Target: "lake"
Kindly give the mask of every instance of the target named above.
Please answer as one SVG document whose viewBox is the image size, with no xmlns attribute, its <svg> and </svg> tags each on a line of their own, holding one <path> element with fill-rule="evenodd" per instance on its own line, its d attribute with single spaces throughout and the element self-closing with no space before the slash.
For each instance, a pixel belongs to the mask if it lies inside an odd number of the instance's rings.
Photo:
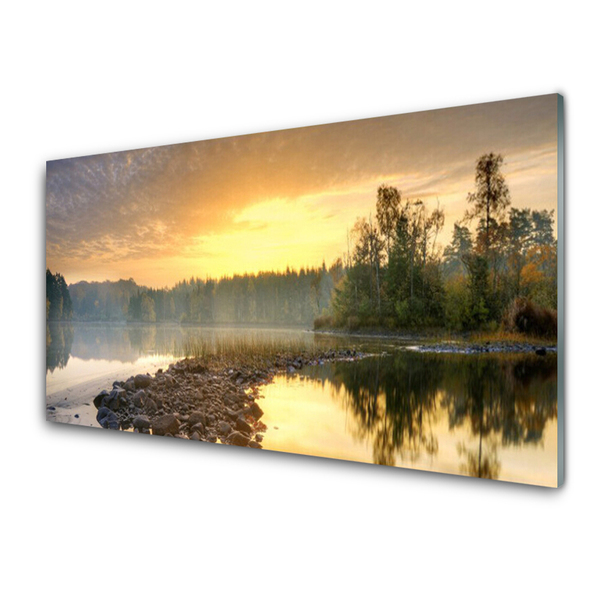
<svg viewBox="0 0 600 600">
<path fill-rule="evenodd" d="M 61 325 L 51 323 L 47 348 L 47 403 L 56 407 L 57 420 L 95 426 L 95 410 L 89 404 L 97 392 L 112 385 L 112 381 L 141 372 L 154 373 L 185 354 L 186 346 L 200 339 L 209 345 L 244 340 L 246 345 L 261 342 L 310 348 L 352 347 L 370 355 L 358 361 L 328 363 L 304 368 L 296 373 L 276 376 L 272 384 L 263 387 L 259 403 L 265 413 L 262 420 L 267 426 L 263 442 L 264 449 L 549 486 L 556 486 L 557 436 L 557 358 L 554 352 L 542 357 L 531 353 L 452 354 L 416 351 L 409 341 L 324 335 L 298 329 L 153 326 L 89 324 Z"/>
</svg>

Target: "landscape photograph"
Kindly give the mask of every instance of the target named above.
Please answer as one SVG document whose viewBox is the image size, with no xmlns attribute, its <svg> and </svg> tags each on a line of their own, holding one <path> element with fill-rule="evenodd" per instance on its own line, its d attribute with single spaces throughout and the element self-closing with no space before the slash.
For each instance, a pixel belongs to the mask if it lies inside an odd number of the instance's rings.
<svg viewBox="0 0 600 600">
<path fill-rule="evenodd" d="M 236 446 L 249 451 L 265 450 L 550 487 L 560 486 L 559 335 L 559 186 L 561 97 L 549 95 L 47 161 L 46 170 L 46 419 L 57 423 Z"/>
</svg>

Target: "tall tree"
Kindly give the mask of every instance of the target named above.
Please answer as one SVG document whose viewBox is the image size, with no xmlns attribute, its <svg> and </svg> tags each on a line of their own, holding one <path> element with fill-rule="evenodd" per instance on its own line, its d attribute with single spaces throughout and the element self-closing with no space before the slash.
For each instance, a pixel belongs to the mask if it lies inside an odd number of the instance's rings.
<svg viewBox="0 0 600 600">
<path fill-rule="evenodd" d="M 377 191 L 376 217 L 379 229 L 386 241 L 386 247 L 388 259 L 390 255 L 391 243 L 394 236 L 400 215 L 401 192 L 394 187 L 385 185 L 380 185 Z"/>
<path fill-rule="evenodd" d="M 477 218 L 482 221 L 481 234 L 483 246 L 489 260 L 489 251 L 492 244 L 492 233 L 495 224 L 499 224 L 503 219 L 505 210 L 510 205 L 510 192 L 500 169 L 503 163 L 503 157 L 499 154 L 490 153 L 482 156 L 477 160 L 475 177 L 476 191 L 468 194 L 467 201 L 473 205 L 472 210 L 466 214 L 468 219 Z"/>
</svg>

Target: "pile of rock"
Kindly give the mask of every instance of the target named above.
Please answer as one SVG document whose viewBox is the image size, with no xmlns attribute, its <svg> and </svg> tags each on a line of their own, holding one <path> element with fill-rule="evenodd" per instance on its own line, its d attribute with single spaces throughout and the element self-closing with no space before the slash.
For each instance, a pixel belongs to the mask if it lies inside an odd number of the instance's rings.
<svg viewBox="0 0 600 600">
<path fill-rule="evenodd" d="M 112 391 L 103 390 L 93 401 L 97 409 L 97 421 L 105 429 L 119 429 L 164 436 L 260 448 L 266 426 L 260 420 L 264 413 L 256 401 L 259 396 L 259 388 L 272 380 L 277 372 L 290 372 L 301 369 L 306 365 L 336 360 L 354 360 L 363 356 L 352 351 L 332 351 L 313 356 L 282 356 L 257 368 L 255 364 L 233 369 L 216 360 L 206 363 L 196 359 L 186 359 L 172 365 L 164 372 L 160 369 L 154 377 L 147 374 L 136 375 L 125 381 L 114 381 Z"/>
<path fill-rule="evenodd" d="M 269 379 L 271 373 L 214 372 L 205 368 L 196 361 L 184 361 L 172 366 L 165 372 L 159 371 L 154 377 L 147 375 L 137 375 L 124 382 L 115 381 L 111 392 L 104 390 L 93 400 L 97 410 L 97 420 L 103 428 L 130 430 L 142 433 L 214 442 L 219 440 L 223 443 L 260 448 L 261 433 L 265 428 L 260 422 L 263 412 L 256 402 L 252 390 Z"/>
</svg>

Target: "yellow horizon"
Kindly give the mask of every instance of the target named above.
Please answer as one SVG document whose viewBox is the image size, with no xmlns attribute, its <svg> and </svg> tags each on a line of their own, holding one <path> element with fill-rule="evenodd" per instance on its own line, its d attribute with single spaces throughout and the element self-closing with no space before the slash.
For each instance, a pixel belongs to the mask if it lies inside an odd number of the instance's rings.
<svg viewBox="0 0 600 600">
<path fill-rule="evenodd" d="M 374 218 L 377 187 L 382 184 L 397 186 L 404 197 L 420 198 L 433 209 L 439 203 L 446 213 L 445 225 L 438 239 L 441 248 L 450 241 L 454 221 L 461 219 L 467 207 L 466 194 L 474 189 L 475 162 L 481 154 L 493 151 L 505 156 L 503 171 L 511 194 L 513 208 L 557 209 L 556 95 L 330 125 L 102 155 L 47 163 L 47 267 L 62 274 L 68 283 L 134 278 L 137 284 L 161 289 L 193 276 L 202 279 L 290 269 L 319 268 L 324 261 L 328 266 L 347 252 L 347 234 L 358 217 Z"/>
</svg>

